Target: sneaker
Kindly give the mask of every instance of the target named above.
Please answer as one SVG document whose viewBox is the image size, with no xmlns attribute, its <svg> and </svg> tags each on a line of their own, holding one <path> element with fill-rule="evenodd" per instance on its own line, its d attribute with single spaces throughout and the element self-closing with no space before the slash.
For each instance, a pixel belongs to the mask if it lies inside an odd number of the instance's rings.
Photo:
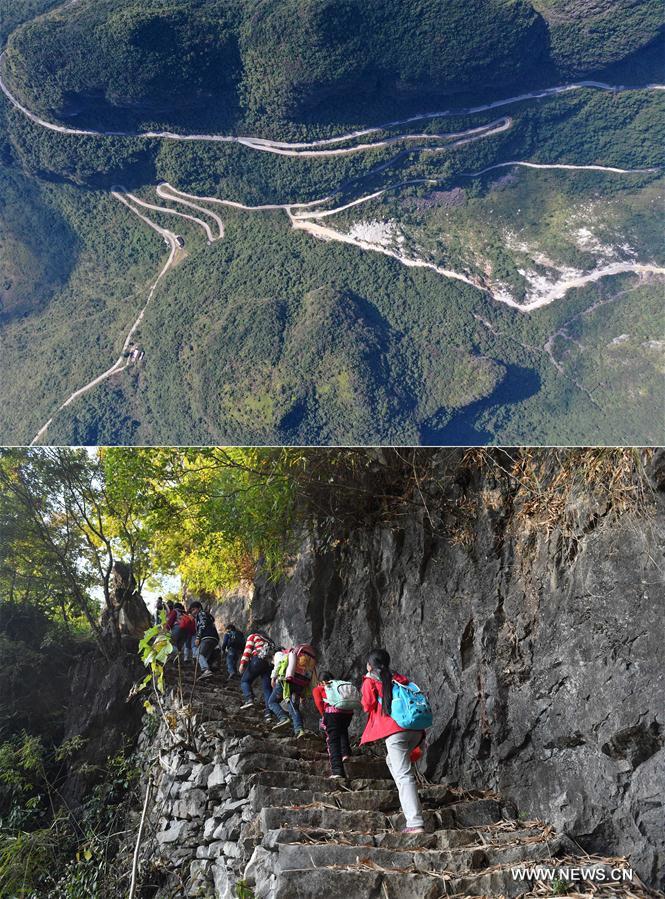
<svg viewBox="0 0 665 899">
<path fill-rule="evenodd" d="M 296 732 L 295 737 L 297 739 L 303 738 L 306 734 L 304 729 L 300 729 L 300 730 Z"/>
<path fill-rule="evenodd" d="M 401 832 L 404 834 L 423 834 L 426 832 L 424 827 L 404 827 Z"/>
<path fill-rule="evenodd" d="M 204 671 L 200 674 L 199 679 L 203 679 L 208 678 L 213 676 L 213 672 L 209 669 Z"/>
<path fill-rule="evenodd" d="M 279 720 L 278 723 L 273 726 L 272 730 L 278 730 L 289 724 L 290 720 L 288 717 Z"/>
<path fill-rule="evenodd" d="M 334 773 L 330 775 L 329 774 L 329 779 L 344 779 L 344 774 Z"/>
<path fill-rule="evenodd" d="M 240 706 L 241 709 L 246 709 L 251 708 L 255 705 L 253 700 L 249 700 Z"/>
</svg>

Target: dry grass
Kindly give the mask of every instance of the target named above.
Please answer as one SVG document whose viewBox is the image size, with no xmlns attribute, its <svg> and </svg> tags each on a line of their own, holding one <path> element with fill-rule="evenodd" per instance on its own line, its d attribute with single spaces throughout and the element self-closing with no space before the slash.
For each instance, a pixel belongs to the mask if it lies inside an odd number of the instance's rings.
<svg viewBox="0 0 665 899">
<path fill-rule="evenodd" d="M 602 520 L 614 520 L 623 515 L 647 516 L 653 505 L 653 493 L 645 474 L 645 466 L 653 454 L 651 449 L 625 448 L 576 448 L 554 449 L 525 448 L 511 452 L 500 449 L 472 448 L 464 455 L 463 463 L 467 468 L 479 470 L 486 475 L 491 473 L 506 483 L 511 500 L 513 524 L 531 530 L 536 529 L 548 535 L 557 528 L 567 538 L 582 530 L 592 530 Z M 467 529 L 471 530 L 478 506 L 471 500 L 463 497 L 457 505 L 462 521 L 467 520 Z M 471 539 L 461 525 L 453 537 L 453 542 L 465 544 Z M 486 490 L 488 506 L 496 507 L 495 490 Z"/>
</svg>

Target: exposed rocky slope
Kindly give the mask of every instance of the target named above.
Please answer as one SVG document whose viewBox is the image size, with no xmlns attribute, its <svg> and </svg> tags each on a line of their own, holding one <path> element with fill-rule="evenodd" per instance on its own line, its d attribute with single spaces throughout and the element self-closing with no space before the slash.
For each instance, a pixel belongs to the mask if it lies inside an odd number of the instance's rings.
<svg viewBox="0 0 665 899">
<path fill-rule="evenodd" d="M 331 899 L 342 896 L 382 899 L 434 899 L 446 895 L 473 896 L 531 895 L 529 886 L 512 878 L 511 868 L 537 863 L 554 864 L 552 856 L 564 854 L 573 844 L 540 821 L 517 820 L 514 807 L 492 793 L 424 783 L 421 787 L 430 834 L 405 836 L 398 831 L 403 822 L 396 793 L 383 759 L 364 750 L 350 761 L 347 782 L 330 781 L 322 739 L 311 732 L 304 741 L 272 732 L 257 710 L 240 710 L 241 691 L 216 677 L 193 685 L 191 669 L 187 669 L 181 681 L 171 671 L 170 707 L 180 718 L 175 739 L 162 728 L 156 736 L 143 735 L 142 747 L 147 759 L 153 758 L 146 830 L 139 863 L 142 896 L 255 897 L 259 899 Z M 649 895 L 634 883 L 630 896 Z"/>
<path fill-rule="evenodd" d="M 276 585 L 259 581 L 252 604 L 254 615 L 285 645 L 311 639 L 320 649 L 323 664 L 338 676 L 361 676 L 367 651 L 377 643 L 389 648 L 396 670 L 405 670 L 431 694 L 435 716 L 427 758 L 427 773 L 432 779 L 451 778 L 466 787 L 495 789 L 530 815 L 549 820 L 587 850 L 627 854 L 644 879 L 661 888 L 665 883 L 665 828 L 663 810 L 665 775 L 665 672 L 663 666 L 665 574 L 664 569 L 665 524 L 660 455 L 651 464 L 656 504 L 643 519 L 622 510 L 620 497 L 581 490 L 566 496 L 563 483 L 544 499 L 521 493 L 499 467 L 454 469 L 460 459 L 449 453 L 442 465 L 443 492 L 426 498 L 433 512 L 445 511 L 435 534 L 422 510 L 402 519 L 401 528 L 360 530 L 329 543 L 309 539 L 289 576 Z"/>
</svg>

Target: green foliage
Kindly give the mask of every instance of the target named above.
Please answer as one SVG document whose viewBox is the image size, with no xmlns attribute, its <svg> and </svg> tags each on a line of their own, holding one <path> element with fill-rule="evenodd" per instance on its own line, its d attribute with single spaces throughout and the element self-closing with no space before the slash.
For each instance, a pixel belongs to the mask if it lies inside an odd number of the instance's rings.
<svg viewBox="0 0 665 899">
<path fill-rule="evenodd" d="M 147 630 L 139 644 L 139 653 L 145 667 L 149 669 L 149 673 L 141 683 L 139 689 L 144 689 L 150 682 L 161 694 L 164 690 L 164 667 L 173 650 L 170 633 L 164 629 L 165 615 L 162 611 L 162 622 Z M 155 709 L 147 699 L 143 704 L 150 715 Z"/>
<path fill-rule="evenodd" d="M 25 899 L 36 899 L 39 895 L 36 889 L 44 873 L 48 870 L 59 847 L 59 835 L 49 827 L 29 832 L 20 830 L 10 836 L 0 832 L 0 890 L 3 896 Z"/>
<path fill-rule="evenodd" d="M 258 559 L 263 558 L 268 570 L 280 568 L 293 539 L 290 530 L 294 501 L 293 484 L 279 465 L 273 470 L 271 454 L 249 449 L 135 450 L 124 448 L 109 448 L 104 451 L 107 478 L 111 481 L 131 469 L 128 487 L 138 496 L 151 532 L 151 557 L 153 568 L 161 572 L 177 571 L 193 589 L 213 591 L 233 586 L 241 580 L 252 576 Z M 147 633 L 142 648 L 146 665 L 155 665 L 157 678 L 167 654 L 166 635 L 157 627 Z M 286 469 L 298 462 L 276 450 L 277 460 L 283 459 Z"/>
<path fill-rule="evenodd" d="M 44 756 L 44 747 L 40 737 L 23 732 L 0 744 L 0 831 L 19 831 L 43 819 L 44 809 L 42 805 L 43 796 L 39 792 L 39 788 L 43 790 Z"/>
<path fill-rule="evenodd" d="M 112 650 L 108 644 L 119 643 L 119 618 L 124 602 L 136 587 L 140 590 L 147 575 L 149 528 L 142 519 L 141 499 L 122 479 L 107 481 L 103 456 L 94 456 L 81 449 L 58 448 L 46 451 L 0 450 L 0 527 L 3 537 L 0 563 L 11 583 L 11 591 L 28 590 L 32 580 L 43 575 L 54 582 L 58 592 L 54 598 L 64 617 L 84 616 L 105 656 Z M 128 565 L 130 590 L 122 596 L 112 590 L 112 576 L 115 564 L 121 559 Z M 98 603 L 92 595 L 93 587 L 101 588 L 108 633 L 104 633 L 98 619 Z"/>
<path fill-rule="evenodd" d="M 0 46 L 4 46 L 9 35 L 21 24 L 34 19 L 41 14 L 60 4 L 60 0 L 19 0 L 0 0 Z"/>
<path fill-rule="evenodd" d="M 2 723 L 0 738 L 6 739 L 25 730 L 39 734 L 49 742 L 59 739 L 62 731 L 66 700 L 70 689 L 69 673 L 72 662 L 91 646 L 88 628 L 73 627 L 71 621 L 64 625 L 50 619 L 47 598 L 40 595 L 39 584 L 34 584 L 29 600 L 21 602 L 0 601 L 0 654 L 4 663 L 0 667 L 0 719 Z M 28 694 L 31 698 L 29 702 L 24 699 Z"/>
<path fill-rule="evenodd" d="M 165 10 L 160 3 L 111 3 L 107 1 L 91 7 L 51 16 L 28 24 L 13 34 L 9 42 L 8 69 L 12 79 L 19 80 L 30 104 L 47 112 L 61 114 L 74 110 L 100 126 L 114 128 L 149 127 L 151 115 L 157 119 L 165 114 L 172 120 L 191 120 L 193 113 L 200 115 L 210 106 L 210 92 L 214 85 L 216 122 L 221 125 L 235 109 L 235 96 L 240 64 L 235 37 L 229 27 L 224 3 L 192 3 L 193 15 L 183 16 L 180 10 Z M 60 59 L 59 74 L 53 72 L 53 59 Z"/>
<path fill-rule="evenodd" d="M 111 861 L 118 844 L 118 830 L 138 780 L 139 772 L 134 760 L 124 752 L 108 759 L 101 781 L 84 800 L 74 815 L 57 812 L 48 818 L 44 798 L 34 791 L 39 788 L 45 793 L 57 789 L 57 769 L 45 767 L 45 757 L 39 740 L 27 736 L 13 744 L 0 743 L 0 797 L 6 788 L 7 779 L 12 785 L 18 780 L 13 801 L 13 817 L 0 819 L 0 893 L 4 896 L 31 899 L 47 895 L 56 899 L 79 899 L 83 896 L 98 899 L 108 895 L 116 876 Z M 54 758 L 70 755 L 77 745 L 74 739 L 56 749 Z"/>
<path fill-rule="evenodd" d="M 61 742 L 55 753 L 55 760 L 60 762 L 69 760 L 82 749 L 87 741 L 80 735 L 74 735 Z"/>
<path fill-rule="evenodd" d="M 61 213 L 51 204 L 38 183 L 15 171 L 0 167 L 0 323 L 34 313 L 47 305 L 57 291 L 63 287 L 71 273 L 76 256 L 76 238 Z"/>
<path fill-rule="evenodd" d="M 236 883 L 235 888 L 235 892 L 237 899 L 254 899 L 254 892 L 244 879 Z"/>
</svg>

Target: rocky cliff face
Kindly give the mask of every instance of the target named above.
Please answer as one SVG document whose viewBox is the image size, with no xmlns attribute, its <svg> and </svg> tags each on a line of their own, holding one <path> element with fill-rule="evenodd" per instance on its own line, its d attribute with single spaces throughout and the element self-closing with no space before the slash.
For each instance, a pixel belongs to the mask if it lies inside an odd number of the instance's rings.
<svg viewBox="0 0 665 899">
<path fill-rule="evenodd" d="M 665 670 L 661 661 L 665 635 L 665 522 L 661 458 L 652 466 L 653 504 L 642 518 L 616 495 L 579 489 L 562 500 L 557 488 L 537 515 L 534 500 L 515 491 L 513 482 L 498 469 L 473 468 L 447 480 L 444 491 L 426 497 L 429 509 L 449 508 L 435 529 L 422 509 L 401 520 L 400 527 L 354 531 L 323 548 L 315 537 L 306 542 L 290 576 L 277 584 L 258 581 L 252 604 L 253 615 L 283 644 L 311 641 L 319 647 L 322 664 L 337 676 L 360 678 L 368 650 L 380 644 L 390 650 L 396 670 L 406 672 L 431 694 L 435 717 L 427 754 L 427 773 L 436 781 L 444 776 L 466 787 L 495 789 L 516 803 L 522 813 L 547 819 L 588 850 L 626 854 L 644 879 L 657 886 L 665 883 Z"/>
<path fill-rule="evenodd" d="M 109 663 L 94 649 L 79 658 L 71 673 L 71 692 L 65 720 L 65 738 L 80 737 L 84 742 L 71 761 L 68 775 L 60 792 L 70 808 L 78 805 L 92 785 L 99 779 L 99 772 L 108 758 L 125 747 L 133 744 L 142 726 L 143 707 L 137 699 L 129 700 L 131 690 L 144 673 L 143 665 L 135 651 L 131 653 L 121 652 Z"/>
</svg>

